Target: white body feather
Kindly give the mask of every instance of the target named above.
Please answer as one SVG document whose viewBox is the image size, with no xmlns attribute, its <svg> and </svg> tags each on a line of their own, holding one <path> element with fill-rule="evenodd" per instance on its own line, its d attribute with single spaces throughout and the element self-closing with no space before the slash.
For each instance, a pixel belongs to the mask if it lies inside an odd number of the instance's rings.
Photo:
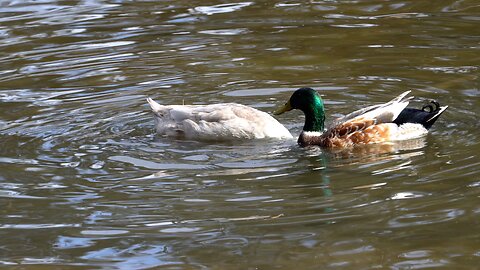
<svg viewBox="0 0 480 270">
<path fill-rule="evenodd" d="M 409 140 L 419 138 L 424 136 L 428 134 L 428 130 L 420 124 L 412 123 L 405 123 L 399 126 L 395 124 L 391 123 L 390 124 L 390 129 L 389 127 L 390 134 L 389 134 L 391 142 L 392 141 L 398 141 Z"/>
<path fill-rule="evenodd" d="M 185 137 L 190 139 L 213 140 L 252 139 L 272 138 L 279 139 L 293 138 L 289 131 L 273 117 L 266 113 L 244 105 L 232 103 L 205 105 L 161 105 L 149 98 L 148 101 L 154 113 L 155 117 L 156 130 L 160 135 Z"/>
</svg>

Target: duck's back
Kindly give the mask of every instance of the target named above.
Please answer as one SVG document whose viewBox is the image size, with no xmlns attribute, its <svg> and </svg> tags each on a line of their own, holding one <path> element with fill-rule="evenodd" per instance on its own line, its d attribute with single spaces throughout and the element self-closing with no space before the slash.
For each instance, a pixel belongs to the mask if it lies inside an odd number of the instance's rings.
<svg viewBox="0 0 480 270">
<path fill-rule="evenodd" d="M 157 132 L 161 135 L 183 137 L 191 139 L 214 140 L 249 139 L 274 138 L 293 138 L 289 131 L 275 119 L 268 114 L 250 107 L 239 104 L 230 103 L 203 105 L 161 105 L 150 99 L 147 99 L 154 112 Z"/>
</svg>

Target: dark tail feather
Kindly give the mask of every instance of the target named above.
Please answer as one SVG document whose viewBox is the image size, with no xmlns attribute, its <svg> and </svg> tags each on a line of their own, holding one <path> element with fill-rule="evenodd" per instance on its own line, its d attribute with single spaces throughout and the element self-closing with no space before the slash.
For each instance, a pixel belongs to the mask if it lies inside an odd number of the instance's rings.
<svg viewBox="0 0 480 270">
<path fill-rule="evenodd" d="M 426 129 L 430 129 L 430 128 L 439 117 L 449 106 L 440 106 L 440 104 L 434 100 L 432 100 L 427 104 L 422 107 L 422 109 L 405 108 L 393 122 L 399 125 L 406 123 L 418 123 L 423 125 Z"/>
</svg>

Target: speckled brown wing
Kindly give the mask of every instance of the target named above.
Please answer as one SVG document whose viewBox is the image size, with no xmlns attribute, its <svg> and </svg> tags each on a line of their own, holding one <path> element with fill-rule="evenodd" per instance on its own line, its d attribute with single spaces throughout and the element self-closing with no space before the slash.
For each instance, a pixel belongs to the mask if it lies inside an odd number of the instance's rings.
<svg viewBox="0 0 480 270">
<path fill-rule="evenodd" d="M 366 144 L 384 142 L 390 139 L 389 133 L 390 135 L 390 130 L 391 124 L 379 124 L 373 125 L 368 127 L 361 131 L 357 131 L 350 134 L 347 138 L 353 144 Z"/>
<path fill-rule="evenodd" d="M 359 144 L 366 144 L 382 142 L 388 140 L 389 136 L 389 124 L 377 124 L 377 121 L 372 119 L 356 118 L 331 128 L 326 132 L 324 134 L 324 144 L 329 147 L 344 147 Z"/>
<path fill-rule="evenodd" d="M 325 132 L 325 136 L 328 138 L 341 137 L 345 137 L 355 132 L 364 130 L 368 127 L 373 125 L 376 123 L 375 120 L 371 119 L 360 118 L 356 118 L 356 119 L 351 120 L 332 127 Z"/>
</svg>

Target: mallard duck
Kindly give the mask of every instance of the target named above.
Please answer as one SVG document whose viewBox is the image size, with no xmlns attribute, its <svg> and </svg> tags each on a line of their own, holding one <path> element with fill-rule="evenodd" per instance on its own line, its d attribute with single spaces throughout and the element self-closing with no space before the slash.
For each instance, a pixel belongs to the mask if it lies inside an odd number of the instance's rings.
<svg viewBox="0 0 480 270">
<path fill-rule="evenodd" d="M 406 91 L 397 97 L 386 103 L 367 107 L 353 112 L 335 120 L 326 130 L 324 130 L 325 120 L 325 115 L 323 101 L 319 94 L 314 90 L 310 88 L 300 88 L 294 92 L 286 104 L 273 113 L 277 115 L 293 109 L 299 109 L 305 114 L 305 123 L 302 131 L 298 139 L 298 143 L 302 146 L 315 145 L 328 148 L 344 147 L 348 147 L 360 144 L 367 144 L 406 140 L 420 137 L 426 135 L 428 130 L 441 114 L 446 110 L 448 106 L 441 107 L 438 102 L 434 101 L 426 105 L 421 109 L 406 108 L 410 100 L 414 97 L 405 97 L 412 91 Z"/>
<path fill-rule="evenodd" d="M 161 105 L 149 98 L 147 100 L 154 113 L 155 123 L 158 134 L 168 136 L 181 137 L 189 139 L 212 140 L 255 139 L 271 138 L 276 139 L 284 139 L 293 138 L 290 132 L 274 118 L 267 113 L 258 110 L 244 105 L 234 103 L 230 103 L 203 105 Z"/>
</svg>

